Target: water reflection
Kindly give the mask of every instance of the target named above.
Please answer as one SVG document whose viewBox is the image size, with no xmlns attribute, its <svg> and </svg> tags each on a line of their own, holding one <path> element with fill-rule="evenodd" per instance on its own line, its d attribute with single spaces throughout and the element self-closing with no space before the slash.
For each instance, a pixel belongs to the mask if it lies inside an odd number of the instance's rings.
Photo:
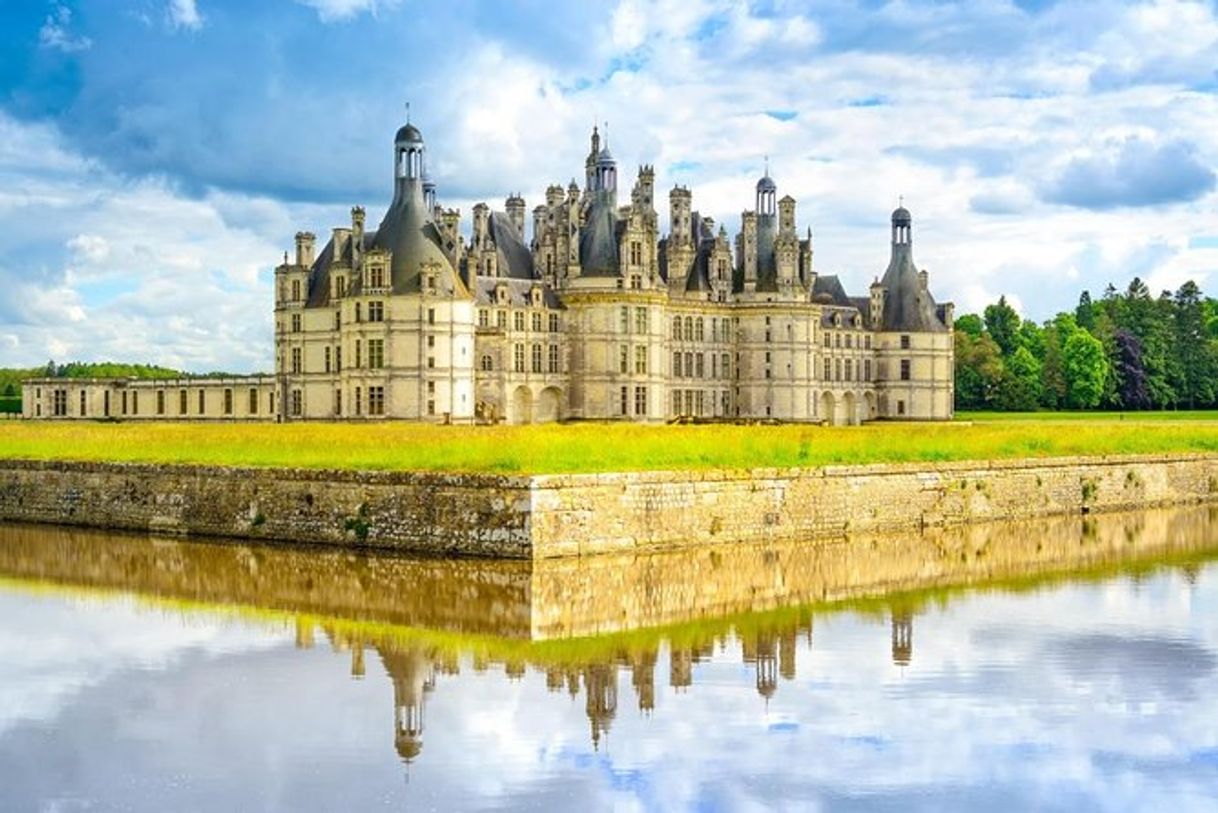
<svg viewBox="0 0 1218 813">
<path fill-rule="evenodd" d="M 260 666 L 242 661 L 214 713 L 255 705 L 310 709 L 323 733 L 353 729 L 358 764 L 389 757 L 411 785 L 387 790 L 382 773 L 366 782 L 375 799 L 427 797 L 439 809 L 536 806 L 569 809 L 554 793 L 576 779 L 594 785 L 582 807 L 609 807 L 623 793 L 640 799 L 673 760 L 696 774 L 701 793 L 641 802 L 641 808 L 761 806 L 793 798 L 833 806 L 904 804 L 911 787 L 922 795 L 914 808 L 1013 806 L 1070 809 L 1103 806 L 1078 777 L 1058 802 L 1028 770 L 1082 771 L 1069 747 L 1082 748 L 1095 775 L 1175 777 L 1174 795 L 1148 790 L 1128 806 L 1202 798 L 1217 786 L 1193 771 L 1217 764 L 1218 744 L 1209 728 L 1218 628 L 1211 620 L 1218 596 L 1206 571 L 1218 551 L 1218 510 L 1203 507 L 943 531 L 928 535 L 535 563 L 444 562 L 323 550 L 291 550 L 28 527 L 0 528 L 0 640 L 20 640 L 19 622 L 68 601 L 56 629 L 115 614 L 134 599 L 137 614 L 94 642 L 144 634 L 150 616 L 185 629 L 217 617 L 294 651 L 271 658 L 275 682 L 258 680 Z M 44 806 L 56 783 L 74 784 L 102 807 L 151 807 L 153 801 L 183 799 L 174 789 L 150 788 L 146 804 L 79 776 L 39 778 L 60 760 L 107 763 L 107 748 L 82 742 L 97 711 L 69 703 L 34 724 L 0 723 L 0 787 L 30 787 L 13 809 Z M 185 739 L 204 729 L 181 724 L 187 708 L 147 702 L 145 685 L 215 670 L 194 664 L 123 676 L 123 701 L 99 700 L 98 707 L 129 709 L 132 721 L 164 721 L 138 742 Z M 295 753 L 297 733 L 229 722 L 206 730 L 217 765 L 229 766 L 235 742 L 264 739 L 275 753 Z M 111 771 L 150 770 L 160 759 L 119 738 Z M 327 810 L 335 801 L 307 783 L 313 794 L 260 807 Z M 295 760 L 343 784 L 342 759 L 330 773 L 306 750 Z M 600 786 L 590 773 L 599 765 L 614 768 Z M 706 784 L 717 774 L 734 778 L 730 789 Z M 301 699 L 313 684 L 326 687 L 311 703 Z M 17 645 L 8 660 L 35 659 Z M 373 798 L 353 797 L 342 804 L 372 806 Z M 816 752 L 818 761 L 793 761 L 794 754 Z M 341 687 L 325 675 L 354 677 Z"/>
</svg>

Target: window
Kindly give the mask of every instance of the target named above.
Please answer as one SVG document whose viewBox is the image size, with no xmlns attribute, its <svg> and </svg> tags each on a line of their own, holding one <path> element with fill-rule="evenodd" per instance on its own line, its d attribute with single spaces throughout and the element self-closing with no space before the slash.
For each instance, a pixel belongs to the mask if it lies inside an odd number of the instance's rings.
<svg viewBox="0 0 1218 813">
<path fill-rule="evenodd" d="M 619 345 L 619 363 L 618 365 L 619 373 L 624 374 L 629 373 L 629 351 L 627 345 Z"/>
<path fill-rule="evenodd" d="M 693 318 L 687 315 L 684 319 L 684 330 L 685 338 L 692 341 L 694 339 Z"/>
<path fill-rule="evenodd" d="M 538 343 L 534 343 L 531 348 L 531 368 L 533 373 L 543 373 L 543 352 L 542 345 Z"/>
<path fill-rule="evenodd" d="M 337 277 L 337 296 L 341 298 L 347 294 L 347 281 L 344 275 Z"/>
<path fill-rule="evenodd" d="M 911 365 L 909 359 L 902 359 L 900 362 L 900 380 L 907 381 L 911 379 Z"/>
<path fill-rule="evenodd" d="M 682 339 L 682 321 L 680 317 L 673 317 L 672 338 L 678 341 Z"/>
<path fill-rule="evenodd" d="M 831 380 L 831 360 L 826 357 L 823 361 L 823 380 L 827 381 Z"/>
<path fill-rule="evenodd" d="M 839 333 L 834 333 L 834 346 L 840 349 L 842 346 L 842 335 Z"/>
<path fill-rule="evenodd" d="M 104 392 L 103 412 L 104 416 L 110 416 L 111 410 L 111 399 L 109 390 Z M 41 405 L 39 405 L 39 409 L 41 409 Z"/>
<path fill-rule="evenodd" d="M 501 310 L 496 312 L 496 327 L 501 330 L 506 330 L 507 326 L 507 312 Z"/>
<path fill-rule="evenodd" d="M 638 241 L 632 241 L 630 244 L 630 263 L 636 266 L 642 264 L 642 244 Z"/>
<path fill-rule="evenodd" d="M 371 416 L 379 416 L 384 414 L 384 387 L 380 385 L 368 386 L 368 414 Z"/>
<path fill-rule="evenodd" d="M 548 318 L 548 326 L 549 332 L 554 333 L 559 332 L 559 316 L 555 313 L 551 313 Z"/>
<path fill-rule="evenodd" d="M 429 293 L 435 293 L 437 289 L 436 284 L 436 277 L 433 273 L 426 276 L 426 288 Z"/>
<path fill-rule="evenodd" d="M 328 346 L 324 348 L 324 370 L 327 374 L 331 371 L 331 348 Z"/>
<path fill-rule="evenodd" d="M 487 309 L 479 309 L 478 314 L 478 327 L 485 328 L 489 326 L 489 313 Z"/>
<path fill-rule="evenodd" d="M 299 280 L 293 280 L 291 284 L 292 290 L 292 301 L 298 301 L 301 299 L 301 288 Z"/>
<path fill-rule="evenodd" d="M 342 367 L 342 350 L 341 346 L 337 346 L 334 348 L 335 358 L 335 364 L 334 368 L 336 372 L 341 371 Z"/>
<path fill-rule="evenodd" d="M 620 389 L 620 414 L 624 416 L 629 414 L 628 408 L 629 404 L 629 388 L 623 385 Z"/>
<path fill-rule="evenodd" d="M 823 346 L 826 348 L 831 348 L 832 344 L 832 334 L 827 331 L 823 333 Z"/>
<path fill-rule="evenodd" d="M 673 377 L 678 378 L 682 377 L 682 353 L 679 351 L 675 351 L 673 355 L 672 373 Z"/>
<path fill-rule="evenodd" d="M 53 416 L 67 416 L 67 392 L 63 389 L 57 389 L 53 391 Z"/>
<path fill-rule="evenodd" d="M 361 360 L 362 356 L 361 349 L 361 340 L 357 339 L 354 345 L 354 364 L 355 368 L 361 367 Z"/>
<path fill-rule="evenodd" d="M 384 339 L 368 339 L 368 367 L 371 369 L 381 369 L 384 365 Z"/>
<path fill-rule="evenodd" d="M 672 390 L 672 413 L 675 415 L 680 415 L 682 410 L 682 396 L 680 390 Z"/>
<path fill-rule="evenodd" d="M 696 369 L 696 376 L 699 378 L 705 378 L 705 368 L 704 353 L 699 353 L 695 355 Z"/>
<path fill-rule="evenodd" d="M 629 332 L 629 308 L 621 305 L 619 315 L 619 322 L 620 332 L 624 334 Z"/>
<path fill-rule="evenodd" d="M 369 288 L 380 288 L 384 287 L 384 267 L 379 265 L 372 265 L 369 270 Z"/>
<path fill-rule="evenodd" d="M 224 391 L 224 414 L 228 415 L 232 415 L 234 410 L 233 397 L 233 392 L 231 388 L 226 388 Z"/>
<path fill-rule="evenodd" d="M 872 346 L 872 336 L 868 335 L 864 337 L 864 343 L 865 349 L 871 350 Z"/>
<path fill-rule="evenodd" d="M 539 312 L 533 312 L 531 321 L 532 325 L 532 330 L 539 333 L 542 329 L 542 314 Z"/>
<path fill-rule="evenodd" d="M 842 360 L 836 358 L 834 368 L 834 380 L 838 381 L 842 380 Z"/>
<path fill-rule="evenodd" d="M 427 356 L 427 369 L 435 369 L 435 356 Z"/>
<path fill-rule="evenodd" d="M 872 363 L 870 359 L 864 361 L 864 380 L 868 382 L 872 380 Z"/>
<path fill-rule="evenodd" d="M 384 303 L 380 301 L 373 301 L 368 303 L 368 322 L 384 322 Z"/>
<path fill-rule="evenodd" d="M 205 412 L 205 392 L 202 388 L 198 392 L 198 413 L 202 416 Z"/>
<path fill-rule="evenodd" d="M 188 410 L 188 399 L 187 390 L 181 389 L 179 392 L 179 415 L 186 415 Z"/>
<path fill-rule="evenodd" d="M 635 397 L 635 415 L 647 415 L 647 387 L 643 386 L 637 386 L 634 391 Z"/>
<path fill-rule="evenodd" d="M 299 389 L 293 389 L 291 392 L 291 414 L 298 417 L 302 415 L 303 410 L 302 391 Z"/>
<path fill-rule="evenodd" d="M 517 331 L 524 331 L 525 327 L 525 313 L 518 311 L 513 314 L 514 329 Z"/>
<path fill-rule="evenodd" d="M 700 317 L 695 321 L 696 333 L 696 341 L 704 341 L 704 319 Z"/>
<path fill-rule="evenodd" d="M 301 332 L 302 328 L 302 318 L 300 313 L 293 313 L 291 316 L 291 331 L 295 333 Z"/>
<path fill-rule="evenodd" d="M 251 415 L 254 415 L 258 413 L 258 392 L 256 388 L 250 388 L 248 392 L 248 410 Z"/>
<path fill-rule="evenodd" d="M 685 377 L 693 377 L 694 373 L 694 359 L 693 361 L 694 354 L 691 352 L 686 352 L 684 359 L 684 369 Z"/>
<path fill-rule="evenodd" d="M 647 347 L 643 346 L 635 346 L 635 374 L 647 374 Z"/>
<path fill-rule="evenodd" d="M 721 374 L 724 378 L 730 377 L 730 357 L 728 353 L 723 353 L 721 356 L 720 368 Z"/>
<path fill-rule="evenodd" d="M 910 344 L 910 335 L 901 335 L 900 340 L 900 349 L 909 349 L 911 345 Z"/>
<path fill-rule="evenodd" d="M 434 308 L 429 308 L 427 312 L 427 324 L 435 324 L 435 320 L 436 316 Z"/>
<path fill-rule="evenodd" d="M 904 415 L 906 410 L 905 409 L 905 400 L 898 400 L 897 405 L 897 415 Z"/>
<path fill-rule="evenodd" d="M 165 414 L 165 394 L 163 390 L 158 390 L 156 393 L 156 414 L 161 415 Z M 83 393 L 82 391 L 81 408 L 81 413 L 83 416 L 84 410 L 84 402 Z"/>
<path fill-rule="evenodd" d="M 362 307 L 361 303 L 357 302 L 355 304 L 355 322 L 358 323 L 362 322 Z"/>
<path fill-rule="evenodd" d="M 301 371 L 301 348 L 291 348 L 291 372 L 298 375 Z"/>
<path fill-rule="evenodd" d="M 336 389 L 334 392 L 334 412 L 336 416 L 341 416 L 342 410 L 342 393 L 341 389 Z"/>
<path fill-rule="evenodd" d="M 847 349 L 852 349 L 853 335 L 848 333 L 845 338 L 845 345 Z"/>
<path fill-rule="evenodd" d="M 493 356 L 486 354 L 481 357 L 480 366 L 481 370 L 488 372 L 493 371 L 494 367 L 493 362 Z"/>
<path fill-rule="evenodd" d="M 126 415 L 128 412 L 128 395 L 126 391 L 123 391 L 121 401 L 121 414 Z M 55 396 L 53 392 L 53 399 Z"/>
<path fill-rule="evenodd" d="M 86 415 L 86 410 L 87 394 L 85 390 L 81 390 L 79 401 L 79 413 L 82 417 Z M 160 394 L 162 407 L 162 414 L 163 412 L 163 390 Z"/>
<path fill-rule="evenodd" d="M 357 386 L 355 389 L 354 400 L 354 407 L 355 415 L 360 416 L 362 413 L 362 393 L 361 388 Z"/>
<path fill-rule="evenodd" d="M 548 350 L 548 368 L 550 373 L 560 373 L 560 362 L 559 347 L 555 344 L 550 344 Z"/>
<path fill-rule="evenodd" d="M 648 332 L 648 313 L 646 308 L 642 307 L 635 308 L 635 330 L 637 333 L 644 334 Z"/>
<path fill-rule="evenodd" d="M 525 356 L 524 345 L 520 343 L 515 344 L 513 349 L 514 363 L 514 371 L 520 373 L 525 372 Z"/>
<path fill-rule="evenodd" d="M 853 381 L 853 363 L 851 359 L 845 359 L 845 381 Z"/>
</svg>

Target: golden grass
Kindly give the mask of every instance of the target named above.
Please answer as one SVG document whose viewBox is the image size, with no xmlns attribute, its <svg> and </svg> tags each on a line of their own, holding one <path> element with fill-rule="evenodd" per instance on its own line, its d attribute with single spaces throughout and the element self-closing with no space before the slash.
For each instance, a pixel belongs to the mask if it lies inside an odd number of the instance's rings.
<svg viewBox="0 0 1218 813">
<path fill-rule="evenodd" d="M 1121 454 L 1218 451 L 1218 421 L 1145 419 L 1140 417 L 1057 420 L 1053 417 L 1004 419 L 990 416 L 986 421 L 927 424 L 875 424 L 859 427 L 701 425 L 697 426 L 644 426 L 624 424 L 583 424 L 506 427 L 453 427 L 395 423 L 363 424 L 242 424 L 43 422 L 0 422 L 0 459 L 72 460 L 351 469 L 515 473 L 550 473 L 760 467 L 812 467 L 820 465 Z"/>
</svg>

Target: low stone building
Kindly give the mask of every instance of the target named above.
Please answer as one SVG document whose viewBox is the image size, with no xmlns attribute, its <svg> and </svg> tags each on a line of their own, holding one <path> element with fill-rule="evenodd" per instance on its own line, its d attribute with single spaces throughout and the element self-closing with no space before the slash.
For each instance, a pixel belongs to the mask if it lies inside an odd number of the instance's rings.
<svg viewBox="0 0 1218 813">
<path fill-rule="evenodd" d="M 408 122 L 393 139 L 394 195 L 377 229 L 367 229 L 363 207 L 352 208 L 351 224 L 335 228 L 319 253 L 313 233 L 298 232 L 294 254 L 275 269 L 275 375 L 223 382 L 210 380 L 162 386 L 154 382 L 34 380 L 25 384 L 25 417 L 232 418 L 294 421 L 400 419 L 433 422 L 542 422 L 582 419 L 658 422 L 682 419 L 769 420 L 852 424 L 875 419 L 946 420 L 953 414 L 953 305 L 936 303 L 912 255 L 912 216 L 903 206 L 892 213 L 890 263 L 865 296 L 849 297 L 836 276 L 817 273 L 810 229 L 800 236 L 793 197 L 779 197 L 767 170 L 733 244 L 723 227 L 694 210 L 692 193 L 680 185 L 669 192 L 669 232 L 661 237 L 654 199 L 655 169 L 642 165 L 625 204 L 618 201 L 617 163 L 594 127 L 582 185 L 550 185 L 526 235 L 526 203 L 518 194 L 507 198 L 502 213 L 478 203 L 468 238 L 460 229 L 460 212 L 437 205 L 435 187 L 426 176 L 426 146 L 418 128 Z"/>
</svg>

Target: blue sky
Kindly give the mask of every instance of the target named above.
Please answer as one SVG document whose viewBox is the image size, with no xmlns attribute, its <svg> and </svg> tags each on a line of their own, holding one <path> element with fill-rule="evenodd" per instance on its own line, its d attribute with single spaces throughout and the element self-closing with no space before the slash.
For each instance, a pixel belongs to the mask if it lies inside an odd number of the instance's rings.
<svg viewBox="0 0 1218 813">
<path fill-rule="evenodd" d="M 781 191 L 798 199 L 800 228 L 812 227 L 818 271 L 842 274 L 849 288 L 860 292 L 887 263 L 887 216 L 901 194 L 914 212 L 918 262 L 929 269 L 935 294 L 971 311 L 1004 293 L 1029 317 L 1041 319 L 1072 305 L 1078 291 L 1142 275 L 1156 292 L 1191 279 L 1218 293 L 1218 70 L 1218 10 L 1213 2 L 731 2 L 724 0 L 594 3 L 355 0 L 134 0 L 130 2 L 9 0 L 0 11 L 0 285 L 0 365 L 111 358 L 243 371 L 271 367 L 270 271 L 299 228 L 325 234 L 360 203 L 375 221 L 389 198 L 390 141 L 407 100 L 426 138 L 442 202 L 466 212 L 480 199 L 497 206 L 512 191 L 538 203 L 546 185 L 580 175 L 590 124 L 608 119 L 611 144 L 627 178 L 639 163 L 655 164 L 662 201 L 674 182 L 691 186 L 696 208 L 735 229 L 767 154 Z"/>
</svg>

